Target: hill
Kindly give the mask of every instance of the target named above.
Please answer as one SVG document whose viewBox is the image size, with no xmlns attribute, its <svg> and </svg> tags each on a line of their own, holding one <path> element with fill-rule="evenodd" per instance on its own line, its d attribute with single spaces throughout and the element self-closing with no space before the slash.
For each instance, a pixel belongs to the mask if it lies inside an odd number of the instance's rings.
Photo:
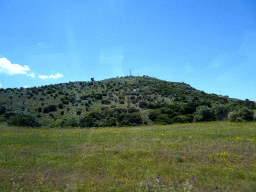
<svg viewBox="0 0 256 192">
<path fill-rule="evenodd" d="M 198 90 L 185 83 L 174 82 L 170 82 L 147 76 L 139 77 L 128 76 L 124 77 L 107 79 L 100 81 L 86 81 L 73 82 L 29 88 L 14 88 L 0 89 L 0 120 L 11 125 L 39 127 L 41 126 L 56 127 L 79 127 L 83 128 L 88 127 L 130 126 L 159 124 L 188 123 L 203 121 L 229 120 L 236 121 L 250 121 L 255 120 L 254 117 L 255 102 L 247 100 L 245 101 L 215 94 L 208 94 L 203 91 Z"/>
</svg>

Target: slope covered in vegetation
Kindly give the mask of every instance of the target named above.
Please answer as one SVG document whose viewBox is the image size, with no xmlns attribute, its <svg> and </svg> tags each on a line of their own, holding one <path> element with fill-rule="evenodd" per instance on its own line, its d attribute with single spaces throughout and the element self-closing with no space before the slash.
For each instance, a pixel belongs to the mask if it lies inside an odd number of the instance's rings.
<svg viewBox="0 0 256 192">
<path fill-rule="evenodd" d="M 73 82 L 30 88 L 14 88 L 0 89 L 0 121 L 5 121 L 10 125 L 39 127 L 43 126 L 56 127 L 79 127 L 83 128 L 94 127 L 129 126 L 163 124 L 162 125 L 177 123 L 189 123 L 203 121 L 221 121 L 225 120 L 236 121 L 255 121 L 254 114 L 255 102 L 247 100 L 244 101 L 221 96 L 214 94 L 208 94 L 202 91 L 196 89 L 185 83 L 169 82 L 146 76 L 141 77 L 127 76 L 126 77 L 106 79 L 101 81 L 79 82 Z"/>
</svg>

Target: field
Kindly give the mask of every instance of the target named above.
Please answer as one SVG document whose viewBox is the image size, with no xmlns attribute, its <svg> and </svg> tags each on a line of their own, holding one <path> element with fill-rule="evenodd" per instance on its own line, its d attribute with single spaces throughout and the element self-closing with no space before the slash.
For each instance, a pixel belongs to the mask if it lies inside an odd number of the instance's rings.
<svg viewBox="0 0 256 192">
<path fill-rule="evenodd" d="M 0 191 L 60 191 L 97 191 L 101 192 L 130 191 L 210 191 L 256 191 L 256 142 L 255 138 L 256 128 L 256 122 L 244 123 L 218 122 L 202 122 L 204 123 L 180 124 L 175 124 L 163 126 L 148 126 L 117 128 L 63 129 L 43 127 L 39 129 L 33 128 L 11 127 L 3 123 L 0 126 Z"/>
</svg>

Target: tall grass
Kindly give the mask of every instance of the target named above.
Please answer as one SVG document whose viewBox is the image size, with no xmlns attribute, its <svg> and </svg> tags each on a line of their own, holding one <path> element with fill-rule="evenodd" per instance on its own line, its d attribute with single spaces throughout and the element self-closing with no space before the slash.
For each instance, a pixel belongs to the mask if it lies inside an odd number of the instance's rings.
<svg viewBox="0 0 256 192">
<path fill-rule="evenodd" d="M 46 127 L 41 129 L 9 127 L 4 124 L 0 124 L 0 191 L 106 191 L 198 191 L 256 191 L 256 174 L 255 139 L 256 123 L 207 122 L 209 123 L 179 124 L 163 126 L 151 126 L 119 128 L 65 129 L 50 129 Z"/>
</svg>

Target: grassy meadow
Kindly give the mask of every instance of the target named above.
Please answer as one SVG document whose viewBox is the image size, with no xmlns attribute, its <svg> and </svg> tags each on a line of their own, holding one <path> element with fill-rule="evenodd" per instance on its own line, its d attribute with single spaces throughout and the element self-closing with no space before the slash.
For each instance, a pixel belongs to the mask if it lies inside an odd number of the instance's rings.
<svg viewBox="0 0 256 192">
<path fill-rule="evenodd" d="M 2 122 L 0 126 L 0 191 L 50 191 L 54 192 L 75 191 L 102 192 L 133 191 L 202 191 L 206 192 L 221 191 L 256 191 L 256 122 L 239 123 L 217 122 L 207 122 L 187 124 L 176 124 L 161 126 L 122 127 L 81 129 L 62 129 L 45 127 L 38 129 L 34 128 L 12 127 Z"/>
</svg>

